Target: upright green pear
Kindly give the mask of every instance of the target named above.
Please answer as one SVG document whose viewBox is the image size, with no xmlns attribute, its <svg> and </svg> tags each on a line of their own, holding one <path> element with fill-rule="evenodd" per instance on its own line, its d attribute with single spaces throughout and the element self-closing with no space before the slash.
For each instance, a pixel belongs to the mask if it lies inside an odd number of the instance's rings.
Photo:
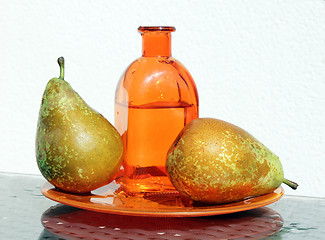
<svg viewBox="0 0 325 240">
<path fill-rule="evenodd" d="M 166 167 L 167 173 L 174 187 L 183 195 L 190 198 L 195 201 L 212 204 L 217 204 L 240 201 L 248 197 L 266 194 L 274 191 L 283 182 L 296 189 L 298 185 L 284 178 L 283 170 L 279 158 L 260 142 L 247 132 L 239 127 L 224 121 L 210 118 L 199 118 L 194 120 L 184 127 L 169 150 L 166 162 Z"/>
<path fill-rule="evenodd" d="M 116 129 L 99 113 L 90 107 L 72 88 L 69 83 L 64 80 L 64 60 L 61 56 L 58 60 L 60 67 L 60 77 L 51 79 L 47 84 L 43 96 L 38 119 L 36 139 L 36 157 L 38 166 L 43 176 L 56 187 L 65 191 L 76 193 L 85 193 L 107 184 L 113 180 L 115 175 L 121 166 L 123 153 L 123 143 L 121 137 Z"/>
</svg>

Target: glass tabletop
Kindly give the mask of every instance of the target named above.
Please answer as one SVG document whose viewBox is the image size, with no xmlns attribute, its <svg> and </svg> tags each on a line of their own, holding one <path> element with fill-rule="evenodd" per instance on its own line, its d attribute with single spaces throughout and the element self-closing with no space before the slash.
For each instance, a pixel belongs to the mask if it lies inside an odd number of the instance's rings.
<svg viewBox="0 0 325 240">
<path fill-rule="evenodd" d="M 43 196 L 40 189 L 46 181 L 40 176 L 0 173 L 0 188 L 1 192 L 0 199 L 0 239 L 112 239 L 325 239 L 325 199 L 284 195 L 282 199 L 267 206 L 242 212 L 216 216 L 187 218 L 163 218 L 132 216 L 127 216 L 89 211 L 63 205 L 50 200 Z"/>
</svg>

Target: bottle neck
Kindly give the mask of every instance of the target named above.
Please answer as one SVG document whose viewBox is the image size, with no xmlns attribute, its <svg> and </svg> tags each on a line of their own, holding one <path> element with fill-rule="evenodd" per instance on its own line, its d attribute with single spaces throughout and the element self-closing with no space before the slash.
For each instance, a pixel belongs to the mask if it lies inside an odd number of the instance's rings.
<svg viewBox="0 0 325 240">
<path fill-rule="evenodd" d="M 140 26 L 138 29 L 142 36 L 142 56 L 145 57 L 155 57 L 160 56 L 167 57 L 171 56 L 171 32 L 173 32 L 176 30 L 174 27 L 164 26 L 152 27 Z"/>
<path fill-rule="evenodd" d="M 142 33 L 142 56 L 145 57 L 153 57 L 162 56 L 167 57 L 171 56 L 171 33 L 169 32 L 144 32 L 146 33 Z"/>
</svg>

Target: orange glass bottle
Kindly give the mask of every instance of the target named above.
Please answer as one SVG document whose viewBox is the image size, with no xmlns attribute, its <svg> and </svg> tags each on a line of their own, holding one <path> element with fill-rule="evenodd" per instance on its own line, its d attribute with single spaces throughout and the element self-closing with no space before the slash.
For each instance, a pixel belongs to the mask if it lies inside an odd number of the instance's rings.
<svg viewBox="0 0 325 240">
<path fill-rule="evenodd" d="M 142 36 L 142 57 L 131 63 L 122 76 L 117 86 L 115 96 L 115 126 L 121 135 L 124 142 L 125 151 L 123 163 L 122 176 L 119 180 L 126 188 L 128 192 L 134 193 L 149 192 L 162 192 L 175 190 L 169 180 L 166 173 L 165 167 L 165 163 L 168 150 L 182 128 L 192 120 L 198 118 L 198 95 L 196 86 L 190 74 L 184 66 L 178 61 L 171 57 L 171 32 L 175 31 L 175 27 L 139 27 L 138 29 Z"/>
</svg>

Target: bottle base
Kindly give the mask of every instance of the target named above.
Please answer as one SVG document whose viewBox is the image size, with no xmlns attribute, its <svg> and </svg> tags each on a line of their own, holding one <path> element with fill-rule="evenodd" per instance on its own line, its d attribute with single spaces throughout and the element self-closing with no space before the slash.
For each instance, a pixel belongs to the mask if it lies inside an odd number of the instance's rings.
<svg viewBox="0 0 325 240">
<path fill-rule="evenodd" d="M 128 194 L 132 195 L 143 194 L 155 194 L 178 193 L 178 192 L 174 187 L 167 176 L 153 176 L 142 178 L 129 178 L 125 176 L 123 176 L 117 179 L 116 178 L 116 182 L 122 186 L 124 191 Z"/>
</svg>

